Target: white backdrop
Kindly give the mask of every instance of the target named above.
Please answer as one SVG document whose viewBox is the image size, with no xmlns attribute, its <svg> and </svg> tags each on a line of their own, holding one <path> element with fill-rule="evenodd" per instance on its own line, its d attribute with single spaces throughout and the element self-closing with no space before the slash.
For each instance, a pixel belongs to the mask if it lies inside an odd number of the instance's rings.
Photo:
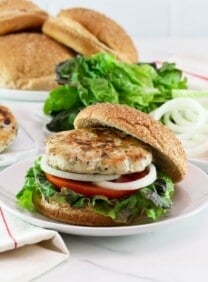
<svg viewBox="0 0 208 282">
<path fill-rule="evenodd" d="M 89 7 L 102 12 L 118 21 L 128 32 L 132 37 L 165 37 L 169 36 L 186 37 L 204 37 L 208 36 L 208 0 L 32 0 L 47 10 L 54 16 L 61 8 L 76 7 Z"/>
</svg>

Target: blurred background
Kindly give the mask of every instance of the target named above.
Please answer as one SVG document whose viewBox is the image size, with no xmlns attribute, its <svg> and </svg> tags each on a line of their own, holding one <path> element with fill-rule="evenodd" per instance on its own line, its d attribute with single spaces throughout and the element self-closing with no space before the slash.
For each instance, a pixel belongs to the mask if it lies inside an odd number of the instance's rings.
<svg viewBox="0 0 208 282">
<path fill-rule="evenodd" d="M 102 0 L 60 0 L 56 1 L 48 0 L 32 0 L 40 6 L 48 10 L 54 16 L 60 8 L 65 8 L 79 6 L 92 8 L 102 12 L 113 18 L 121 24 L 128 32 L 133 37 L 204 37 L 208 36 L 208 0 Z"/>
</svg>

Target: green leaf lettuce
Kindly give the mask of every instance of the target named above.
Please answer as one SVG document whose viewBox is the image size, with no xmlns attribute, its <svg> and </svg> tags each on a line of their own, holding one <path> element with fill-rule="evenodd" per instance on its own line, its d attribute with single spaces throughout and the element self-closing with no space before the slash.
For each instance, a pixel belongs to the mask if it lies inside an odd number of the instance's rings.
<svg viewBox="0 0 208 282">
<path fill-rule="evenodd" d="M 20 192 L 16 196 L 19 206 L 32 211 L 35 210 L 32 200 L 35 193 L 40 193 L 46 200 L 66 203 L 75 208 L 85 208 L 87 205 L 97 213 L 107 216 L 109 216 L 114 220 L 121 223 L 126 223 L 130 222 L 139 216 L 141 216 L 156 220 L 165 215 L 172 206 L 172 198 L 174 191 L 174 186 L 170 178 L 166 175 L 158 171 L 158 179 L 152 184 L 127 197 L 119 199 L 108 199 L 107 197 L 99 195 L 91 197 L 86 197 L 83 195 L 76 193 L 69 189 L 63 187 L 61 190 L 57 190 L 46 178 L 40 167 L 40 157 L 38 157 L 35 162 L 33 167 L 29 169 L 26 175 L 24 184 Z"/>
<path fill-rule="evenodd" d="M 77 110 L 92 104 L 106 102 L 127 105 L 148 113 L 161 105 L 168 100 L 172 98 L 172 89 L 187 89 L 187 80 L 182 78 L 182 72 L 176 68 L 174 63 L 164 63 L 161 68 L 155 68 L 149 64 L 130 64 L 118 61 L 114 56 L 106 53 L 99 53 L 89 57 L 81 56 L 65 61 L 57 65 L 56 69 L 57 81 L 61 86 L 50 92 L 44 104 L 44 113 L 53 116 L 64 111 L 70 115 L 72 110 L 78 112 Z M 59 124 L 55 131 L 59 131 L 60 122 Z M 69 123 L 69 128 L 72 126 Z"/>
</svg>

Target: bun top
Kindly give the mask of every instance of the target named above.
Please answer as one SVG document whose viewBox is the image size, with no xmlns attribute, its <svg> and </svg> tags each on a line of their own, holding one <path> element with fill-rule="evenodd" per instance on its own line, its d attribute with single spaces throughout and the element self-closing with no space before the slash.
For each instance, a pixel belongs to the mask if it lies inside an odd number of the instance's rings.
<svg viewBox="0 0 208 282">
<path fill-rule="evenodd" d="M 72 9 L 62 10 L 55 18 L 49 17 L 45 22 L 42 28 L 43 33 L 44 33 L 79 53 L 79 54 L 88 56 L 100 52 L 106 52 L 115 55 L 119 60 L 131 63 L 136 63 L 138 60 L 137 51 L 131 39 L 121 26 L 111 19 L 100 13 L 89 9 L 79 8 L 74 8 Z"/>
<path fill-rule="evenodd" d="M 137 51 L 132 40 L 125 30 L 120 26 L 117 22 L 103 14 L 97 11 L 85 8 L 81 8 L 77 7 L 79 8 L 74 8 L 63 10 L 61 10 L 57 17 L 61 19 L 64 18 L 70 18 L 77 22 L 83 26 L 101 42 L 113 50 L 124 56 L 126 56 L 126 60 L 130 62 L 134 62 L 134 63 L 138 62 L 138 56 Z"/>
<path fill-rule="evenodd" d="M 0 0 L 0 35 L 3 35 L 8 33 L 22 30 L 30 28 L 34 28 L 41 27 L 43 23 L 46 19 L 48 15 L 48 14 L 32 2 L 25 0 Z"/>
<path fill-rule="evenodd" d="M 187 170 L 187 161 L 185 153 L 180 142 L 172 132 L 158 121 L 154 120 L 150 115 L 124 105 L 120 105 L 105 103 L 100 103 L 87 107 L 78 114 L 74 122 L 75 129 L 97 127 L 111 127 L 122 131 L 138 139 L 151 147 L 151 149 L 153 156 L 153 160 L 160 169 L 168 174 L 175 183 L 181 181 L 186 174 Z"/>
<path fill-rule="evenodd" d="M 74 50 L 78 53 L 87 56 L 89 56 L 99 52 L 105 52 L 113 54 L 119 58 L 121 58 L 120 53 L 116 52 L 108 47 L 102 43 L 91 33 L 83 26 L 76 21 L 68 17 L 59 18 L 55 18 L 49 17 L 44 24 L 42 29 L 45 34 L 51 37 L 57 41 Z"/>
<path fill-rule="evenodd" d="M 55 65 L 74 56 L 74 53 L 65 47 L 45 35 L 38 33 L 17 33 L 6 35 L 1 37 L 0 42 L 0 67 L 1 71 L 0 82 L 0 88 L 43 90 L 49 90 L 57 87 L 57 83 L 55 80 Z"/>
</svg>

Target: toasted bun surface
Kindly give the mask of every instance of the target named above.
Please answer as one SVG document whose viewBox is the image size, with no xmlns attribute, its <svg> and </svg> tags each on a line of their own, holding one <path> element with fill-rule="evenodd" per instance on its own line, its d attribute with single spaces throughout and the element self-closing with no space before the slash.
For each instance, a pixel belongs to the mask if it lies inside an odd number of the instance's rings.
<svg viewBox="0 0 208 282">
<path fill-rule="evenodd" d="M 156 121 L 149 115 L 127 106 L 104 103 L 88 106 L 78 114 L 74 122 L 75 128 L 87 128 L 103 126 L 116 128 L 130 135 L 151 146 L 154 161 L 157 165 L 159 167 L 171 177 L 174 182 L 178 182 L 182 180 L 187 171 L 187 161 L 185 153 L 180 142 L 170 130 L 157 121 Z"/>
<path fill-rule="evenodd" d="M 68 223 L 79 225 L 96 226 L 111 226 L 118 225 L 120 224 L 114 221 L 110 217 L 95 213 L 95 212 L 88 207 L 84 208 L 73 208 L 71 207 L 67 204 L 58 203 L 54 201 L 49 202 L 37 194 L 35 194 L 33 198 L 33 202 L 38 211 L 44 215 L 49 217 L 50 218 L 63 222 Z"/>
<path fill-rule="evenodd" d="M 38 33 L 17 33 L 15 34 L 11 34 L 0 37 L 0 88 L 43 90 L 50 90 L 57 86 L 57 82 L 55 80 L 55 65 L 59 63 L 74 56 L 74 53 L 45 35 Z"/>
<path fill-rule="evenodd" d="M 0 152 L 1 152 L 6 149 L 15 138 L 16 137 L 18 128 L 17 121 L 14 115 L 13 114 L 7 107 L 0 105 Z"/>
<path fill-rule="evenodd" d="M 0 35 L 2 35 L 13 32 L 28 29 L 28 28 L 32 28 L 41 27 L 48 15 L 45 11 L 41 10 L 38 6 L 33 3 L 29 1 L 23 0 L 0 0 Z"/>
<path fill-rule="evenodd" d="M 49 17 L 45 22 L 42 29 L 44 33 L 74 50 L 83 55 L 91 55 L 100 52 L 107 52 L 113 54 L 119 59 L 126 62 L 133 63 L 138 61 L 137 52 L 133 42 L 123 29 L 116 23 L 102 14 L 92 10 L 79 8 L 77 9 L 70 9 L 61 11 L 56 18 Z"/>
</svg>

